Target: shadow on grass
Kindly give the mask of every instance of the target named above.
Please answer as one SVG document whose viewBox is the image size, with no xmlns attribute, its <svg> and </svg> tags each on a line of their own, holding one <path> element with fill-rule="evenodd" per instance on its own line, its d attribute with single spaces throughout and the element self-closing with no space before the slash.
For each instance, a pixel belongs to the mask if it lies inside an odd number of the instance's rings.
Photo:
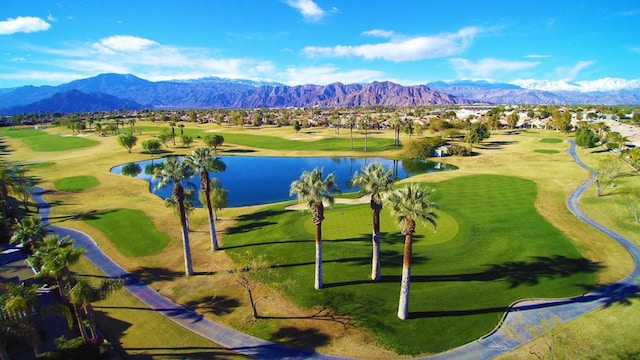
<svg viewBox="0 0 640 360">
<path fill-rule="evenodd" d="M 117 210 L 110 210 L 92 210 L 84 212 L 80 212 L 75 214 L 55 216 L 47 218 L 50 222 L 54 222 L 58 223 L 63 222 L 69 220 L 79 220 L 83 221 L 88 220 L 99 220 L 102 216 L 118 211 Z"/>
<path fill-rule="evenodd" d="M 205 296 L 200 299 L 191 300 L 186 303 L 186 306 L 193 311 L 197 310 L 201 310 L 205 313 L 208 313 L 216 315 L 224 315 L 232 313 L 234 309 L 240 306 L 240 303 L 237 299 L 228 297 L 223 295 L 216 296 Z"/>
<path fill-rule="evenodd" d="M 227 231 L 228 234 L 246 233 L 266 226 L 278 224 L 276 222 L 270 221 L 265 220 L 266 218 L 280 215 L 286 211 L 284 210 L 263 210 L 250 214 L 238 216 L 236 220 L 242 224 L 229 228 Z"/>
<path fill-rule="evenodd" d="M 171 281 L 183 276 L 184 274 L 183 272 L 168 270 L 170 269 L 159 267 L 140 267 L 130 273 L 137 279 L 141 282 L 147 284 L 151 284 L 158 281 Z"/>
<path fill-rule="evenodd" d="M 536 285 L 544 278 L 550 279 L 560 277 L 565 277 L 577 273 L 590 273 L 595 272 L 602 268 L 601 264 L 582 258 L 574 259 L 563 256 L 554 256 L 552 257 L 534 257 L 534 262 L 528 262 L 522 261 L 491 265 L 486 271 L 476 273 L 445 275 L 411 275 L 411 282 L 439 282 L 462 281 L 487 281 L 504 280 L 508 282 L 511 289 L 521 285 Z M 401 276 L 382 276 L 382 282 L 401 282 Z"/>
<path fill-rule="evenodd" d="M 283 327 L 279 329 L 272 334 L 272 340 L 289 347 L 307 350 L 314 350 L 317 348 L 328 344 L 331 338 L 326 334 L 316 329 L 302 329 L 297 327 L 289 326 L 287 327 Z"/>
</svg>

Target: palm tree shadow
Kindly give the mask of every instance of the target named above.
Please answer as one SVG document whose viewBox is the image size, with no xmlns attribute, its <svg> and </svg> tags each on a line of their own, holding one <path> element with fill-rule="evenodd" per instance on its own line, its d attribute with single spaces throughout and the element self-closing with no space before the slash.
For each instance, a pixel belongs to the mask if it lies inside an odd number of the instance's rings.
<svg viewBox="0 0 640 360">
<path fill-rule="evenodd" d="M 254 213 L 243 215 L 238 216 L 236 220 L 237 220 L 238 225 L 232 227 L 227 229 L 226 233 L 231 234 L 245 233 L 268 226 L 277 224 L 277 222 L 271 221 L 266 220 L 267 218 L 277 216 L 285 212 L 285 209 L 277 211 L 275 210 L 262 210 Z"/>
<path fill-rule="evenodd" d="M 286 327 L 282 327 L 272 334 L 272 339 L 277 342 L 289 347 L 307 350 L 314 350 L 317 348 L 328 344 L 331 338 L 326 334 L 316 329 L 309 328 L 303 329 L 298 327 L 288 326 Z"/>
<path fill-rule="evenodd" d="M 103 216 L 107 214 L 115 212 L 116 210 L 113 209 L 109 210 L 92 210 L 84 212 L 80 212 L 75 214 L 65 215 L 56 216 L 47 218 L 48 221 L 51 222 L 59 223 L 70 220 L 78 220 L 82 221 L 91 220 L 98 220 Z"/>
<path fill-rule="evenodd" d="M 201 310 L 205 313 L 216 315 L 226 315 L 232 313 L 234 309 L 239 307 L 240 303 L 238 299 L 233 298 L 223 295 L 218 295 L 214 296 L 208 295 L 198 299 L 196 299 L 186 302 L 186 307 L 194 311 Z"/>
<path fill-rule="evenodd" d="M 131 276 L 138 280 L 142 283 L 147 284 L 151 284 L 158 281 L 170 281 L 182 276 L 183 272 L 173 271 L 167 268 L 157 267 L 141 267 L 131 272 Z"/>
</svg>

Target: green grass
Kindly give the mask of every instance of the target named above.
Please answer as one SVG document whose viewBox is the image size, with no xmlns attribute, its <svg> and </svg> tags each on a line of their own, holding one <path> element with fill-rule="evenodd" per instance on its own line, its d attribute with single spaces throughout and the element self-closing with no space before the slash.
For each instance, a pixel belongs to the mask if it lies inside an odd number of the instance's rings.
<svg viewBox="0 0 640 360">
<path fill-rule="evenodd" d="M 69 177 L 60 179 L 55 181 L 54 185 L 57 189 L 61 191 L 74 192 L 80 192 L 80 191 L 95 187 L 99 185 L 99 181 L 96 177 L 92 176 L 76 176 L 74 177 Z"/>
<path fill-rule="evenodd" d="M 106 211 L 93 215 L 91 219 L 83 220 L 88 224 L 96 228 L 105 234 L 108 239 L 112 241 L 121 254 L 131 257 L 138 257 L 156 254 L 165 248 L 169 241 L 168 236 L 158 231 L 149 217 L 143 212 L 139 210 L 127 209 L 118 209 L 116 210 Z"/>
<path fill-rule="evenodd" d="M 313 141 L 303 141 L 283 139 L 282 137 L 251 134 L 249 129 L 246 133 L 219 133 L 225 138 L 225 144 L 232 144 L 263 149 L 276 150 L 331 151 L 350 151 L 350 140 L 348 136 L 332 138 L 324 138 Z M 369 137 L 367 141 L 367 152 L 391 150 L 396 150 L 393 139 L 385 138 Z M 364 151 L 364 135 L 354 132 L 353 143 L 353 151 Z M 165 127 L 145 126 L 138 128 L 145 133 L 152 132 L 159 132 Z M 207 134 L 201 130 L 195 129 L 185 129 L 185 135 L 197 136 L 198 135 L 203 136 Z M 176 130 L 177 143 L 179 143 L 179 131 Z M 292 129 L 291 135 L 296 134 Z"/>
<path fill-rule="evenodd" d="M 537 153 L 550 154 L 555 154 L 560 152 L 559 150 L 545 149 L 537 149 L 533 151 Z"/>
<path fill-rule="evenodd" d="M 596 265 L 583 258 L 570 240 L 538 214 L 535 208 L 536 184 L 530 181 L 512 177 L 488 175 L 473 175 L 449 180 L 432 185 L 438 190 L 441 215 L 436 234 L 422 227 L 418 228 L 415 236 L 410 304 L 410 320 L 401 321 L 396 318 L 404 239 L 386 211 L 381 214 L 383 281 L 375 284 L 369 280 L 371 248 L 371 215 L 368 205 L 340 206 L 326 211 L 323 225 L 325 290 L 313 291 L 314 236 L 309 212 L 283 211 L 281 206 L 273 206 L 242 218 L 225 238 L 225 246 L 232 257 L 238 258 L 248 250 L 257 254 L 264 254 L 279 267 L 280 279 L 292 279 L 295 285 L 288 291 L 293 300 L 304 306 L 328 306 L 353 318 L 356 323 L 377 335 L 381 344 L 401 354 L 416 354 L 443 351 L 472 341 L 489 332 L 498 322 L 506 307 L 514 300 L 531 297 L 564 297 L 584 292 L 584 286 L 596 284 Z M 273 335 L 254 328 L 255 334 L 269 339 Z"/>
<path fill-rule="evenodd" d="M 52 166 L 55 165 L 55 162 L 51 162 L 45 161 L 43 162 L 31 163 L 24 165 L 26 167 L 30 169 L 34 169 Z"/>
<path fill-rule="evenodd" d="M 560 138 L 542 138 L 540 141 L 540 142 L 545 143 L 558 144 L 563 142 L 564 140 Z"/>
<path fill-rule="evenodd" d="M 63 151 L 88 147 L 100 144 L 97 141 L 75 136 L 69 136 L 51 135 L 41 130 L 31 129 L 5 129 L 0 132 L 0 136 L 6 136 L 20 139 L 34 151 Z"/>
</svg>

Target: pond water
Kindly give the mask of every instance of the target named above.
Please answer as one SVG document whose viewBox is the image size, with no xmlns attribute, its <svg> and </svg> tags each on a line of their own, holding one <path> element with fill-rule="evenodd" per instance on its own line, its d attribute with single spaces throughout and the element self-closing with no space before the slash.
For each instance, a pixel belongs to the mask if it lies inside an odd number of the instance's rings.
<svg viewBox="0 0 640 360">
<path fill-rule="evenodd" d="M 303 171 L 310 171 L 317 167 L 324 169 L 323 174 L 335 173 L 341 192 L 350 192 L 359 190 L 349 186 L 349 181 L 353 174 L 367 164 L 378 162 L 390 169 L 398 180 L 419 174 L 432 172 L 452 170 L 454 166 L 438 162 L 407 160 L 394 160 L 382 158 L 351 158 L 341 157 L 337 158 L 317 157 L 267 157 L 245 156 L 219 156 L 226 166 L 226 171 L 219 173 L 210 173 L 210 178 L 217 178 L 221 183 L 221 187 L 228 190 L 228 207 L 234 207 L 263 204 L 296 199 L 289 196 L 290 183 L 299 179 Z M 149 190 L 163 199 L 171 196 L 172 184 L 157 189 L 157 182 L 152 176 L 154 167 L 159 166 L 164 162 L 164 158 L 160 158 L 115 166 L 110 172 L 143 179 L 150 183 Z M 194 188 L 196 195 L 199 188 L 199 177 L 197 174 L 182 185 L 186 188 Z M 195 206 L 202 207 L 196 196 L 193 201 Z"/>
</svg>

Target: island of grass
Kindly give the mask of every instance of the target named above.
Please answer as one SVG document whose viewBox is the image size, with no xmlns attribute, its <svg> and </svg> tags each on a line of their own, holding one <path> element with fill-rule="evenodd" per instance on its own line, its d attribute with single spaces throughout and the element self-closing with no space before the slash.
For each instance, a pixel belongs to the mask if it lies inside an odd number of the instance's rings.
<svg viewBox="0 0 640 360">
<path fill-rule="evenodd" d="M 88 224 L 96 228 L 105 234 L 113 243 L 121 254 L 130 257 L 138 257 L 157 254 L 164 249 L 169 242 L 168 236 L 158 230 L 150 219 L 143 211 L 131 209 L 116 209 L 114 210 L 102 211 L 92 215 L 84 220 Z"/>
<path fill-rule="evenodd" d="M 74 177 L 69 177 L 60 179 L 55 181 L 54 185 L 59 191 L 74 192 L 78 192 L 95 187 L 99 185 L 99 181 L 96 177 L 92 176 L 76 176 Z"/>
<path fill-rule="evenodd" d="M 536 149 L 533 151 L 537 153 L 548 154 L 555 154 L 560 152 L 559 150 L 549 149 Z"/>
<path fill-rule="evenodd" d="M 433 184 L 439 195 L 438 201 L 442 210 L 437 232 L 433 233 L 423 227 L 417 228 L 414 246 L 409 321 L 399 321 L 396 316 L 402 261 L 403 237 L 387 212 L 382 214 L 382 281 L 378 283 L 369 280 L 371 255 L 371 213 L 368 205 L 341 205 L 326 211 L 323 224 L 325 289 L 319 291 L 313 290 L 314 245 L 313 226 L 308 213 L 284 210 L 282 205 L 275 205 L 240 218 L 236 226 L 230 229 L 224 240 L 225 249 L 235 260 L 245 255 L 247 250 L 265 255 L 278 271 L 278 280 L 291 279 L 294 285 L 287 290 L 291 298 L 303 307 L 326 306 L 352 318 L 354 322 L 377 336 L 380 344 L 402 354 L 437 353 L 472 341 L 490 332 L 496 325 L 509 304 L 518 299 L 537 297 L 564 297 L 583 293 L 585 286 L 595 285 L 598 265 L 582 257 L 571 241 L 539 215 L 534 206 L 537 188 L 534 182 L 513 177 L 486 175 L 472 175 Z M 249 330 L 258 336 L 269 339 L 274 335 L 265 330 L 269 326 L 257 326 Z"/>
<path fill-rule="evenodd" d="M 565 140 L 558 138 L 543 138 L 539 141 L 542 143 L 558 144 L 563 142 Z"/>
</svg>

